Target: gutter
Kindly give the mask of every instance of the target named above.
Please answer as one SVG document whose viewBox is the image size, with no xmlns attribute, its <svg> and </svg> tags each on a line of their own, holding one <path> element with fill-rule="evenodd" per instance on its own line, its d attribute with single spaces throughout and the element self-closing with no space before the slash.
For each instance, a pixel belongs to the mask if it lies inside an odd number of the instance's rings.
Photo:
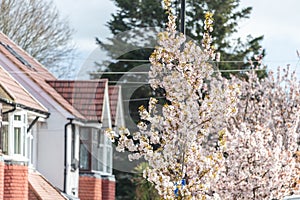
<svg viewBox="0 0 300 200">
<path fill-rule="evenodd" d="M 16 110 L 17 106 L 14 102 L 3 98 L 0 98 L 0 101 L 9 105 L 13 106 L 14 107 L 10 110 L 3 112 L 2 111 L 2 115 L 12 112 L 14 112 Z"/>
<path fill-rule="evenodd" d="M 17 106 L 16 105 L 12 105 L 14 106 L 12 109 L 2 113 L 2 115 L 13 112 L 15 111 Z"/>
<path fill-rule="evenodd" d="M 50 115 L 50 113 L 45 111 L 43 111 L 33 108 L 26 106 L 22 104 L 16 103 L 12 101 L 2 98 L 0 98 L 0 102 L 2 102 L 12 106 L 13 106 L 15 107 L 11 110 L 9 110 L 1 114 L 5 114 L 15 111 L 17 107 L 21 108 L 41 114 L 46 116 L 47 119 Z"/>
<path fill-rule="evenodd" d="M 64 138 L 64 184 L 63 189 L 64 193 L 68 193 L 66 192 L 67 186 L 67 138 L 68 140 L 67 134 L 67 130 L 68 126 L 73 125 L 73 119 L 67 119 L 70 120 L 66 125 L 65 123 Z"/>
</svg>

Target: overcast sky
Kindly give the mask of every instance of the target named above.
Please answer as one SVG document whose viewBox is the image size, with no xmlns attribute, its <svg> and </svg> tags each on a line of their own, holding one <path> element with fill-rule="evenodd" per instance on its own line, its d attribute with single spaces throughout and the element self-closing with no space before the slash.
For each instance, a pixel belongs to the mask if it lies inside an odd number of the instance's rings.
<svg viewBox="0 0 300 200">
<path fill-rule="evenodd" d="M 238 34 L 243 37 L 249 34 L 256 36 L 264 35 L 263 47 L 267 50 L 267 56 L 263 62 L 273 69 L 279 66 L 285 66 L 289 64 L 300 73 L 300 63 L 296 53 L 297 48 L 300 52 L 300 14 L 299 10 L 300 6 L 300 0 L 287 0 L 283 1 L 265 0 L 241 0 L 241 6 L 252 6 L 253 10 L 250 19 L 244 20 L 240 25 L 240 30 Z M 78 48 L 79 55 L 74 63 L 80 68 L 90 56 L 89 55 L 98 47 L 95 43 L 95 37 L 98 37 L 102 39 L 109 37 L 110 33 L 108 29 L 105 25 L 110 18 L 111 20 L 111 14 L 117 10 L 111 0 L 54 0 L 55 4 L 61 12 L 62 16 L 66 17 L 69 19 L 71 26 L 75 29 L 74 40 Z"/>
</svg>

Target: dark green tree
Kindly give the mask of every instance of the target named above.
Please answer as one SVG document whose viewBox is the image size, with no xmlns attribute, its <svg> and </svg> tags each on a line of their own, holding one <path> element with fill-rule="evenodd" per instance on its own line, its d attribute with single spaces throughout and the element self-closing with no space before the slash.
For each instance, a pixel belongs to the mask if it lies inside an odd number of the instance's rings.
<svg viewBox="0 0 300 200">
<path fill-rule="evenodd" d="M 186 0 L 186 17 L 185 24 L 187 36 L 194 40 L 201 42 L 203 31 L 203 24 L 204 14 L 209 11 L 214 13 L 214 30 L 212 34 L 216 51 L 221 53 L 221 62 L 217 64 L 219 70 L 245 69 L 249 68 L 248 59 L 253 59 L 253 55 L 260 53 L 262 36 L 253 38 L 250 34 L 247 38 L 233 38 L 233 34 L 238 31 L 238 23 L 242 20 L 249 18 L 253 7 L 240 8 L 240 0 Z M 105 43 L 98 39 L 97 42 L 107 52 L 109 56 L 115 59 L 147 60 L 153 49 L 149 49 L 136 52 L 126 52 L 120 55 L 120 48 L 123 50 L 128 48 L 135 47 L 144 48 L 153 46 L 155 39 L 155 34 L 149 35 L 145 34 L 148 27 L 156 27 L 151 29 L 157 31 L 162 28 L 167 20 L 161 0 L 112 0 L 119 9 L 112 15 L 112 19 L 107 24 L 115 38 L 109 38 L 109 42 Z M 101 63 L 107 66 L 106 71 L 127 71 L 133 68 L 140 63 L 134 62 L 117 62 Z M 173 5 L 179 23 L 180 0 L 173 0 Z M 136 37 L 144 38 L 143 43 L 134 41 Z M 224 76 L 228 77 L 228 73 L 223 73 Z M 129 30 L 133 34 L 127 34 Z M 261 53 L 264 55 L 264 51 Z"/>
<path fill-rule="evenodd" d="M 96 38 L 97 44 L 106 51 L 110 59 L 100 63 L 96 62 L 98 68 L 98 72 L 126 72 L 130 71 L 130 74 L 93 74 L 91 78 L 109 78 L 111 84 L 121 83 L 123 87 L 123 100 L 129 101 L 128 108 L 128 112 L 125 111 L 126 119 L 133 119 L 134 124 L 127 121 L 127 128 L 134 129 L 134 125 L 139 119 L 137 110 L 140 105 L 147 107 L 147 98 L 154 96 L 161 100 L 161 104 L 166 103 L 163 99 L 164 91 L 152 91 L 147 83 L 147 75 L 135 74 L 132 72 L 149 71 L 150 66 L 148 60 L 156 44 L 156 34 L 163 29 L 168 19 L 163 7 L 162 0 L 112 0 L 118 9 L 116 13 L 112 14 L 112 19 L 106 24 L 114 36 L 105 40 L 102 38 Z M 246 69 L 250 67 L 248 60 L 254 60 L 254 55 L 261 53 L 263 57 L 265 53 L 260 44 L 264 36 L 254 38 L 250 35 L 246 38 L 234 38 L 233 36 L 238 30 L 238 23 L 242 20 L 249 18 L 253 7 L 240 8 L 240 0 L 186 0 L 186 16 L 185 20 L 186 34 L 190 39 L 195 40 L 201 45 L 201 41 L 204 28 L 204 16 L 207 11 L 214 12 L 214 20 L 213 43 L 216 49 L 216 52 L 220 52 L 221 56 L 220 62 L 216 63 L 216 68 L 223 70 L 239 70 Z M 179 27 L 180 19 L 180 0 L 174 0 L 172 5 Z M 232 73 L 242 76 L 242 72 L 222 72 L 223 76 L 228 77 Z M 118 180 L 117 191 L 122 191 L 122 180 Z M 117 199 L 127 199 L 118 192 Z M 124 177 L 128 178 L 128 176 L 118 172 L 117 177 Z M 261 76 L 265 76 L 265 71 L 259 72 Z M 132 187 L 132 193 L 134 193 L 134 187 Z"/>
</svg>

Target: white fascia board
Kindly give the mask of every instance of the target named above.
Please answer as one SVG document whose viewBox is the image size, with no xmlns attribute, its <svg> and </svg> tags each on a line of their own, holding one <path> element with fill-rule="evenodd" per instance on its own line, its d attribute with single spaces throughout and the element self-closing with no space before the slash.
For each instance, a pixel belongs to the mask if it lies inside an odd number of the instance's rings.
<svg viewBox="0 0 300 200">
<path fill-rule="evenodd" d="M 92 122 L 88 122 L 84 123 L 83 127 L 88 127 L 100 129 L 103 127 L 102 123 Z"/>
<path fill-rule="evenodd" d="M 106 82 L 105 86 L 104 95 L 103 106 L 102 111 L 102 115 L 101 120 L 103 123 L 104 117 L 105 110 L 107 112 L 108 126 L 108 128 L 111 128 L 112 127 L 112 123 L 110 109 L 110 103 L 108 88 L 108 82 Z"/>
</svg>

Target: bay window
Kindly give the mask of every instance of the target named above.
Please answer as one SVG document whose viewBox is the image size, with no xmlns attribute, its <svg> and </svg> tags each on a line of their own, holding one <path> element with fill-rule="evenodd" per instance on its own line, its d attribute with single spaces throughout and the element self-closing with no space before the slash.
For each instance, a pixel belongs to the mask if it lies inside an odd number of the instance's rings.
<svg viewBox="0 0 300 200">
<path fill-rule="evenodd" d="M 83 127 L 80 131 L 80 170 L 83 171 L 92 171 L 101 172 L 107 174 L 111 174 L 112 172 L 112 148 L 110 140 L 107 138 L 101 130 L 94 128 L 87 127 Z"/>
<path fill-rule="evenodd" d="M 2 116 L 3 118 L 0 137 L 0 147 L 3 153 L 7 155 L 13 155 L 18 154 L 30 159 L 30 152 L 27 151 L 32 148 L 30 147 L 31 143 L 28 144 L 28 135 L 30 135 L 30 132 L 27 132 L 27 112 L 20 110 L 22 111 L 18 111 L 11 113 L 7 113 Z"/>
</svg>

